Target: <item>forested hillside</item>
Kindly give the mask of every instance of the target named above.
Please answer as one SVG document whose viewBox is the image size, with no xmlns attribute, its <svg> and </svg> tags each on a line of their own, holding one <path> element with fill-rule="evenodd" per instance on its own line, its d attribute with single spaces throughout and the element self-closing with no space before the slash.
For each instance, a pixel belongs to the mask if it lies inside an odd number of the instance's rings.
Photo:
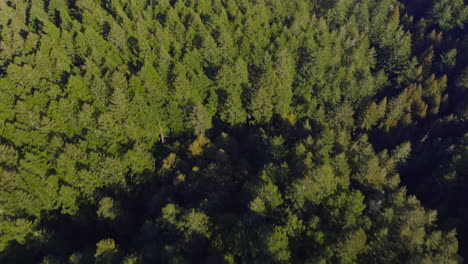
<svg viewBox="0 0 468 264">
<path fill-rule="evenodd" d="M 190 0 L 0 0 L 0 263 L 388 263 L 462 263 L 468 249 L 468 5 L 464 0 Z"/>
</svg>

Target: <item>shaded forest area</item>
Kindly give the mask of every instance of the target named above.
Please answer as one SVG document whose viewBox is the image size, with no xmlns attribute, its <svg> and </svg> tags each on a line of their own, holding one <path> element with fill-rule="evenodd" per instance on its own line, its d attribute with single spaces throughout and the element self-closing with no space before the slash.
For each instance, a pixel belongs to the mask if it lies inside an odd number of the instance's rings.
<svg viewBox="0 0 468 264">
<path fill-rule="evenodd" d="M 146 0 L 0 0 L 0 263 L 438 263 L 461 263 L 468 258 L 468 107 L 468 4 L 462 0 L 309 0 Z"/>
</svg>

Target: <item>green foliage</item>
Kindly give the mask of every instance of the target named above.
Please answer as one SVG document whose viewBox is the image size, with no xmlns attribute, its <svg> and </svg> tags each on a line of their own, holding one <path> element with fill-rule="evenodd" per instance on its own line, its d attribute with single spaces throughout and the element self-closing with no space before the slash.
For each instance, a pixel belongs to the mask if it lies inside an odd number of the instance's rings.
<svg viewBox="0 0 468 264">
<path fill-rule="evenodd" d="M 366 246 L 366 242 L 367 238 L 364 230 L 359 229 L 354 232 L 348 235 L 338 243 L 337 253 L 340 259 L 340 263 L 357 263 L 355 262 L 359 255 L 364 253 L 368 250 L 368 246 Z"/>
<path fill-rule="evenodd" d="M 33 223 L 25 219 L 10 219 L 4 216 L 4 212 L 2 212 L 0 230 L 2 234 L 2 238 L 0 246 L 0 250 L 4 251 L 7 247 L 9 241 L 16 241 L 21 244 L 23 244 L 26 242 L 26 238 L 28 234 L 32 232 Z"/>
<path fill-rule="evenodd" d="M 455 226 L 461 235 L 460 252 L 466 251 L 466 198 L 466 106 L 465 99 L 468 83 L 465 29 L 468 8 L 462 0 L 428 1 L 421 12 L 413 15 L 411 1 L 398 0 L 262 1 L 200 1 L 58 0 L 0 1 L 0 263 L 420 263 L 457 263 L 459 246 Z M 414 193 L 424 198 L 422 203 L 400 186 L 400 179 Z M 440 209 L 441 221 L 436 221 L 436 212 L 423 209 L 427 206 Z"/>
<path fill-rule="evenodd" d="M 118 209 L 112 198 L 108 197 L 103 197 L 99 202 L 99 207 L 97 213 L 99 217 L 105 218 L 109 218 L 110 220 L 114 220 L 118 215 Z"/>
<path fill-rule="evenodd" d="M 206 108 L 203 105 L 199 104 L 195 106 L 194 106 L 192 114 L 189 117 L 189 122 L 190 124 L 193 128 L 194 133 L 197 135 L 204 133 L 204 132 L 212 127 L 212 123 L 210 115 Z"/>
<path fill-rule="evenodd" d="M 436 1 L 432 8 L 429 12 L 430 18 L 434 20 L 434 22 L 444 30 L 448 30 L 459 27 L 463 28 L 468 18 L 468 6 L 461 0 L 447 1 L 449 0 L 444 0 L 440 1 Z"/>
<path fill-rule="evenodd" d="M 266 240 L 266 244 L 268 252 L 272 255 L 274 260 L 277 262 L 287 262 L 291 258 L 290 253 L 288 246 L 288 238 L 287 234 L 283 228 L 275 226 L 273 232 L 267 235 Z"/>
<path fill-rule="evenodd" d="M 118 256 L 118 252 L 115 241 L 111 238 L 107 238 L 100 241 L 96 244 L 96 251 L 94 255 L 96 258 L 96 263 L 115 263 L 116 260 L 117 262 Z"/>
<path fill-rule="evenodd" d="M 257 213 L 261 213 L 266 210 L 273 210 L 282 204 L 283 200 L 277 186 L 271 181 L 270 177 L 266 173 L 268 172 L 263 171 L 261 177 L 261 182 L 255 186 L 251 192 L 254 197 L 250 204 L 250 208 Z"/>
<path fill-rule="evenodd" d="M 361 125 L 362 128 L 366 130 L 370 130 L 374 125 L 385 116 L 387 101 L 386 96 L 382 101 L 377 104 L 373 101 L 371 104 L 363 114 L 364 114 L 362 118 Z"/>
<path fill-rule="evenodd" d="M 203 135 L 199 135 L 192 143 L 188 148 L 190 152 L 193 156 L 198 156 L 202 154 L 204 150 L 203 148 L 208 144 L 210 143 L 210 140 L 204 136 Z"/>
</svg>

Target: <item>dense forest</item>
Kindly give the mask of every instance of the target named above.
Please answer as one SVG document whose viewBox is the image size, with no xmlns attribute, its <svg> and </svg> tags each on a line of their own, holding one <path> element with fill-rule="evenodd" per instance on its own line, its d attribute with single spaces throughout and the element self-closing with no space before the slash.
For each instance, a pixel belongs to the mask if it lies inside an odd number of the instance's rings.
<svg viewBox="0 0 468 264">
<path fill-rule="evenodd" d="M 18 0 L 0 0 L 0 263 L 311 263 L 462 263 L 468 256 L 468 1 L 461 0 Z"/>
</svg>

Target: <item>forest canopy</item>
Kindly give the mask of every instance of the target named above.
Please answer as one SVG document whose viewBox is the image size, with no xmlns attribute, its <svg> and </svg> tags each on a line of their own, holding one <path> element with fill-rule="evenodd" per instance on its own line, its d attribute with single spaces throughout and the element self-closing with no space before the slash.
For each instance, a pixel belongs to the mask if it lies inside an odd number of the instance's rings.
<svg viewBox="0 0 468 264">
<path fill-rule="evenodd" d="M 468 4 L 462 0 L 310 0 L 98 0 L 1 0 L 0 5 L 0 263 L 350 263 L 462 263 L 468 251 L 468 107 Z"/>
</svg>

